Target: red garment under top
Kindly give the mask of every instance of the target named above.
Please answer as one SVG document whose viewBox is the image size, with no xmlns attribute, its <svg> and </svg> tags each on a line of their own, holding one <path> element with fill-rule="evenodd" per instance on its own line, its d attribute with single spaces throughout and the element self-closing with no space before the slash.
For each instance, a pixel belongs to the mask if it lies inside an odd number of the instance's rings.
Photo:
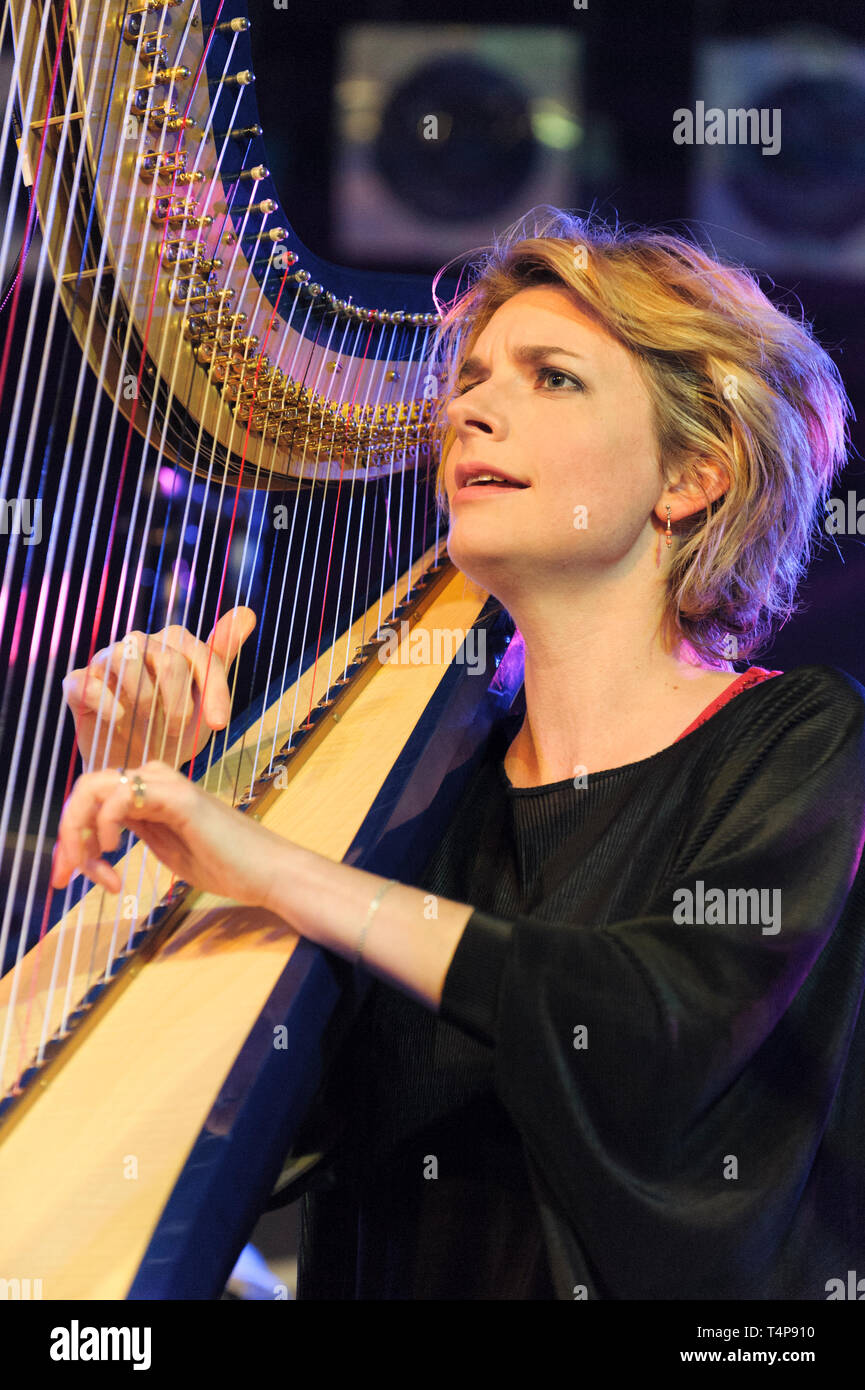
<svg viewBox="0 0 865 1390">
<path fill-rule="evenodd" d="M 730 686 L 711 702 L 691 724 L 677 737 L 677 742 L 709 719 L 718 709 L 745 689 L 764 680 L 783 674 L 780 670 L 771 670 L 755 666 L 742 673 Z"/>
</svg>

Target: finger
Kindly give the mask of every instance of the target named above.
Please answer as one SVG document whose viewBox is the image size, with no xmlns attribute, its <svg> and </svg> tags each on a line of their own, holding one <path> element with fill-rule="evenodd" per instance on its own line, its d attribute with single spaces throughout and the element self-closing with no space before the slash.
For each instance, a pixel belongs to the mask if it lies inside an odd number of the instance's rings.
<svg viewBox="0 0 865 1390">
<path fill-rule="evenodd" d="M 121 891 L 122 881 L 116 870 L 103 859 L 89 859 L 84 862 L 82 872 L 93 881 L 102 885 L 109 892 L 117 894 Z"/>
<path fill-rule="evenodd" d="M 121 782 L 115 769 L 85 774 L 77 780 L 62 813 L 58 833 L 59 852 L 62 868 L 67 878 L 73 869 L 83 867 L 99 848 L 95 823 L 97 814 L 103 803 L 120 793 L 121 806 L 124 799 L 131 798 L 127 785 Z"/>
<path fill-rule="evenodd" d="M 208 646 L 212 645 L 214 656 L 219 658 L 225 673 L 225 691 L 226 699 L 221 711 L 223 715 L 220 727 L 227 722 L 230 715 L 230 700 L 228 688 L 228 674 L 241 648 L 256 626 L 257 620 L 256 615 L 252 609 L 242 606 L 238 606 L 222 616 L 215 625 L 208 641 Z"/>
<path fill-rule="evenodd" d="M 145 660 L 156 681 L 166 730 L 169 736 L 178 739 L 195 714 L 195 704 L 192 691 L 194 674 L 189 658 L 174 647 L 167 646 L 160 650 L 152 638 L 147 649 Z"/>
<path fill-rule="evenodd" d="M 192 639 L 186 649 L 185 653 L 194 673 L 197 694 L 202 704 L 204 718 L 210 728 L 223 728 L 230 716 L 230 695 L 226 670 L 221 655 L 202 641 Z"/>
<path fill-rule="evenodd" d="M 118 794 L 113 789 L 102 802 L 95 796 L 73 828 L 77 830 L 78 844 L 78 863 L 82 865 L 117 847 L 123 826 L 123 813 L 126 800 L 123 784 L 117 779 Z M 103 814 L 107 805 L 112 809 L 108 814 Z"/>
<path fill-rule="evenodd" d="M 101 680 L 91 669 L 71 671 L 64 679 L 62 685 L 64 696 L 73 716 L 77 718 L 85 714 L 98 714 L 101 706 L 103 715 L 107 715 L 116 699 L 115 693 L 110 686 Z M 115 704 L 116 719 L 121 720 L 125 717 L 125 707 L 121 704 Z"/>
<path fill-rule="evenodd" d="M 63 846 L 59 837 L 54 846 L 50 879 L 51 886 L 57 889 L 63 888 L 67 885 L 74 868 L 69 862 Z"/>
<path fill-rule="evenodd" d="M 164 763 L 152 760 L 137 771 L 127 771 L 126 781 L 121 782 L 116 771 L 111 769 L 82 775 L 75 784 L 61 816 L 50 879 L 56 888 L 65 887 L 75 871 L 79 870 L 115 894 L 121 890 L 121 876 L 100 855 L 117 847 L 122 830 L 127 827 L 134 829 L 137 822 L 160 821 L 180 828 L 194 811 L 193 803 L 199 794 L 188 780 Z M 143 784 L 145 804 L 137 807 L 133 804 L 137 778 Z"/>
<path fill-rule="evenodd" d="M 106 788 L 102 783 L 83 789 L 79 812 L 85 822 L 94 826 L 99 845 L 103 851 L 116 849 L 122 831 L 127 828 L 135 831 L 136 823 L 154 821 L 180 827 L 184 824 L 196 799 L 201 795 L 187 778 L 164 762 L 153 759 L 137 770 L 127 769 L 122 783 L 115 772 L 114 781 Z M 135 802 L 137 787 L 141 792 L 140 805 Z"/>
<path fill-rule="evenodd" d="M 229 670 L 241 648 L 256 626 L 257 620 L 255 612 L 249 607 L 239 606 L 222 615 L 214 626 L 207 645 L 213 644 L 213 649 L 220 657 L 226 669 Z"/>
<path fill-rule="evenodd" d="M 155 692 L 152 680 L 143 659 L 147 639 L 144 633 L 133 632 L 107 650 L 104 666 L 115 678 L 115 689 L 118 696 L 126 699 L 128 708 L 151 711 Z"/>
<path fill-rule="evenodd" d="M 142 653 L 147 640 L 144 633 L 133 631 L 109 647 L 95 653 L 88 668 L 70 673 L 64 681 L 64 692 L 75 714 L 85 713 L 98 714 L 101 710 L 104 717 L 109 718 L 113 710 L 115 720 L 124 719 L 126 710 L 119 698 L 124 695 L 132 707 L 153 699 L 153 685 L 142 661 Z"/>
<path fill-rule="evenodd" d="M 55 847 L 55 854 L 50 878 L 51 886 L 56 889 L 65 888 L 77 872 L 81 872 L 104 887 L 107 891 L 116 894 L 121 891 L 122 881 L 115 868 L 102 859 L 84 859 L 80 868 L 68 859 L 59 842 Z"/>
<path fill-rule="evenodd" d="M 61 824 L 54 848 L 50 878 L 51 886 L 57 889 L 65 888 L 72 879 L 92 857 L 92 849 L 84 846 L 93 845 L 94 839 L 92 832 L 75 831 Z"/>
<path fill-rule="evenodd" d="M 52 887 L 59 889 L 65 888 L 75 874 L 80 872 L 101 885 L 114 894 L 121 892 L 122 881 L 115 868 L 102 859 L 84 857 L 79 865 L 71 861 L 59 843 L 55 847 L 55 855 L 50 879 Z"/>
<path fill-rule="evenodd" d="M 179 626 L 173 626 L 151 637 L 147 653 L 159 653 L 153 659 L 153 669 L 170 681 L 175 700 L 183 703 L 183 725 L 194 717 L 196 702 L 200 702 L 208 729 L 220 727 L 227 722 L 230 706 L 225 670 L 217 654 L 212 655 L 207 645 Z M 181 668 L 174 664 L 169 669 L 161 659 L 167 652 L 172 663 L 176 653 L 182 660 L 185 668 L 182 683 L 182 694 L 179 685 Z M 172 735 L 177 738 L 183 730 L 173 723 L 171 729 Z"/>
</svg>

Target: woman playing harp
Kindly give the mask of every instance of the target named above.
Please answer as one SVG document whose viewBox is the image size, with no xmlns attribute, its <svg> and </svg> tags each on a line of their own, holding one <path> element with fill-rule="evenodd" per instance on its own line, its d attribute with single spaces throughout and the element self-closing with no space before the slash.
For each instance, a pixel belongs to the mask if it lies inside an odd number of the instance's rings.
<svg viewBox="0 0 865 1390">
<path fill-rule="evenodd" d="M 865 835 L 865 691 L 834 666 L 735 672 L 730 658 L 752 655 L 793 607 L 820 508 L 844 459 L 847 400 L 836 369 L 802 322 L 772 305 L 751 277 L 671 234 L 610 230 L 559 213 L 497 241 L 443 319 L 439 346 L 449 373 L 439 483 L 453 561 L 505 605 L 525 646 L 524 703 L 494 729 L 484 760 L 417 884 L 395 883 L 323 858 L 282 840 L 203 793 L 162 761 L 81 776 L 63 812 L 53 878 L 62 887 L 76 869 L 116 892 L 117 874 L 102 857 L 129 826 L 184 880 L 274 912 L 315 942 L 363 965 L 376 982 L 330 1077 L 324 1103 L 339 1108 L 346 1126 L 317 1187 L 304 1196 L 299 1298 L 824 1299 L 862 1256 L 865 1198 L 862 846 Z M 181 724 L 198 699 L 211 728 L 224 723 L 228 699 L 219 664 L 201 690 L 201 650 L 176 634 L 173 672 L 152 667 L 147 678 Z M 222 621 L 220 653 L 229 661 L 251 620 L 245 611 Z M 195 695 L 177 717 L 176 676 L 182 669 Z M 66 687 L 81 732 L 83 672 Z"/>
</svg>

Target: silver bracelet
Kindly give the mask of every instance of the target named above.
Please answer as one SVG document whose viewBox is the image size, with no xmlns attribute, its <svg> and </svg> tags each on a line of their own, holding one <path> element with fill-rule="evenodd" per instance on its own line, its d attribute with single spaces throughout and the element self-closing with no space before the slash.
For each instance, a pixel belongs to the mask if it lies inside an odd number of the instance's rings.
<svg viewBox="0 0 865 1390">
<path fill-rule="evenodd" d="M 353 963 L 356 967 L 360 962 L 367 932 L 373 917 L 385 894 L 398 880 L 388 879 L 380 888 L 370 904 L 361 932 Z"/>
</svg>

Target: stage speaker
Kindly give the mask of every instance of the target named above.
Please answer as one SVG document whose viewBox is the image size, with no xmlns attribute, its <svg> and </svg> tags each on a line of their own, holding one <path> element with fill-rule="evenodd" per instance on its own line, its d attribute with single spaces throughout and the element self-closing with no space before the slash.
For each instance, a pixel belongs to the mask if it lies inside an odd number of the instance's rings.
<svg viewBox="0 0 865 1390">
<path fill-rule="evenodd" d="M 693 212 L 716 248 L 767 271 L 859 279 L 865 277 L 865 49 L 828 30 L 799 28 L 757 38 L 712 39 L 701 43 L 696 54 L 693 121 L 693 143 Z M 675 113 L 680 133 L 685 124 L 682 113 Z"/>
<path fill-rule="evenodd" d="M 366 263 L 436 265 L 472 246 L 487 243 L 491 228 L 503 228 L 537 203 L 573 206 L 578 196 L 582 134 L 580 91 L 581 47 L 579 37 L 567 28 L 452 25 L 357 24 L 344 29 L 338 49 L 331 190 L 332 241 L 337 257 Z"/>
</svg>

